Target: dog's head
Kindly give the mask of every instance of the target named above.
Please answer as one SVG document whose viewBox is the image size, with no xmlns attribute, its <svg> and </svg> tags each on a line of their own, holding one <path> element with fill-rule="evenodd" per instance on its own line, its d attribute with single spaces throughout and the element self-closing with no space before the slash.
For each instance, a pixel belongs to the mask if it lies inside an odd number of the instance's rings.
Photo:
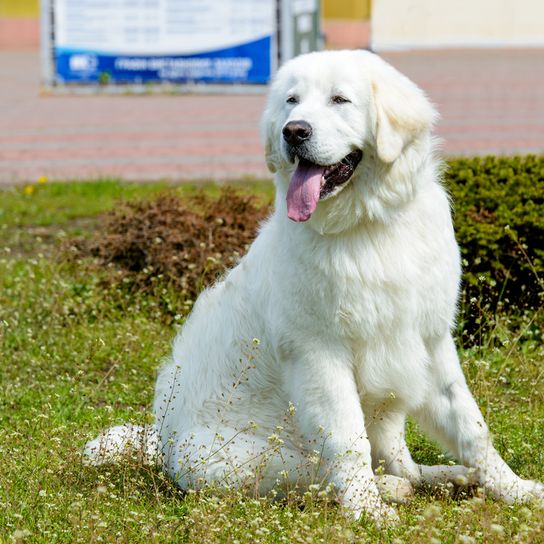
<svg viewBox="0 0 544 544">
<path fill-rule="evenodd" d="M 407 183 L 405 172 L 398 181 L 399 187 L 379 186 L 396 183 L 390 179 L 394 165 L 419 141 L 429 141 L 429 133 L 437 114 L 422 91 L 412 82 L 374 54 L 362 51 L 327 51 L 299 56 L 285 64 L 279 71 L 271 87 L 262 122 L 262 131 L 268 168 L 277 173 L 276 180 L 279 197 L 286 199 L 288 216 L 296 222 L 308 221 L 323 232 L 345 230 L 364 215 L 378 214 L 376 197 L 385 208 L 399 200 L 399 193 L 411 193 L 414 189 L 399 186 Z"/>
</svg>

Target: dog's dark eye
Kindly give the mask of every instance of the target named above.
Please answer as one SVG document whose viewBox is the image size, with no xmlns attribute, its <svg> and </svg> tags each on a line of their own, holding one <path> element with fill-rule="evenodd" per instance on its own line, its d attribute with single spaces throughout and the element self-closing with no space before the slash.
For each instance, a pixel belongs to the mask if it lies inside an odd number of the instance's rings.
<svg viewBox="0 0 544 544">
<path fill-rule="evenodd" d="M 287 103 L 292 104 L 297 104 L 298 102 L 298 98 L 295 96 L 289 96 L 286 101 Z"/>
<path fill-rule="evenodd" d="M 334 104 L 341 104 L 350 103 L 352 102 L 348 99 L 340 95 L 333 95 L 331 98 L 331 102 Z"/>
</svg>

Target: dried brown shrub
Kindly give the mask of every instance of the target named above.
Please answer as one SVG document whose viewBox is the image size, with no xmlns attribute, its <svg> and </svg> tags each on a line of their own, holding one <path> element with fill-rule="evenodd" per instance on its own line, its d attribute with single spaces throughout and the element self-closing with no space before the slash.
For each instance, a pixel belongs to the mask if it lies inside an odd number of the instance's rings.
<svg viewBox="0 0 544 544">
<path fill-rule="evenodd" d="M 269 208 L 258 203 L 255 197 L 238 192 L 232 188 L 227 187 L 222 189 L 217 200 L 201 192 L 184 200 L 172 193 L 166 193 L 151 201 L 122 203 L 118 208 L 107 215 L 103 226 L 88 243 L 78 245 L 79 252 L 96 257 L 105 265 L 112 263 L 123 272 L 124 279 L 137 288 L 145 290 L 156 284 L 157 279 L 174 286 L 189 298 L 194 298 L 202 288 L 211 283 L 243 255 L 256 235 L 259 223 L 267 215 Z"/>
</svg>

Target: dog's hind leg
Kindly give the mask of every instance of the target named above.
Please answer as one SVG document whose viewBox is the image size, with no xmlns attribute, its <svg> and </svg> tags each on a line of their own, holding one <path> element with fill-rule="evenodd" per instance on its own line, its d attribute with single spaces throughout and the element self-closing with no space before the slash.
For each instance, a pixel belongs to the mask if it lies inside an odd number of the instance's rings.
<svg viewBox="0 0 544 544">
<path fill-rule="evenodd" d="M 208 487 L 219 489 L 239 489 L 257 496 L 265 495 L 274 489 L 276 495 L 283 496 L 291 490 L 306 490 L 310 484 L 319 482 L 319 475 L 306 456 L 300 451 L 283 445 L 280 438 L 272 436 L 268 440 L 254 435 L 247 429 L 239 431 L 229 428 L 222 428 L 220 432 L 214 432 L 207 428 L 198 428 L 190 432 L 185 432 L 169 444 L 164 451 L 164 469 L 179 487 L 186 490 Z"/>
</svg>

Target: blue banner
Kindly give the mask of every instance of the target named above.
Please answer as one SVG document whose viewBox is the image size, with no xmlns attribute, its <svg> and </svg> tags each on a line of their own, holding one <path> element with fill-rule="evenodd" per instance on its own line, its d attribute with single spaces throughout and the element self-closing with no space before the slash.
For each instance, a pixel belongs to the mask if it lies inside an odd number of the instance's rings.
<svg viewBox="0 0 544 544">
<path fill-rule="evenodd" d="M 266 84 L 271 76 L 271 58 L 272 36 L 267 36 L 254 41 L 217 50 L 187 55 L 137 55 L 121 54 L 58 46 L 55 49 L 57 80 L 61 82 L 98 83 L 130 83 L 163 82 L 187 83 L 191 82 L 216 83 L 237 83 Z"/>
</svg>

